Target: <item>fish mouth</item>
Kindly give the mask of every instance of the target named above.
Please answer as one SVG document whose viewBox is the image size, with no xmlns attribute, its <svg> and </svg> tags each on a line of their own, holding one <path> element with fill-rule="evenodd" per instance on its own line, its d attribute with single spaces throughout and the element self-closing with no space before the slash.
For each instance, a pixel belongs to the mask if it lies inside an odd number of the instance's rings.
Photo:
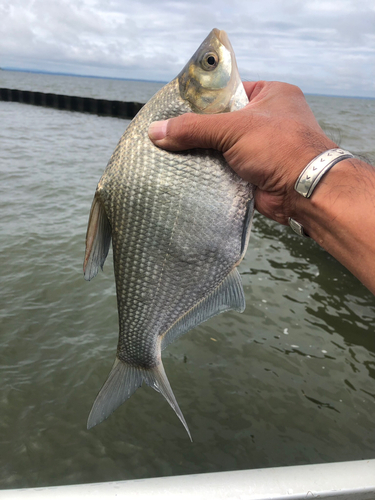
<svg viewBox="0 0 375 500">
<path fill-rule="evenodd" d="M 226 49 L 232 53 L 233 51 L 233 49 L 230 42 L 227 34 L 224 30 L 220 30 L 216 28 L 213 30 L 220 43 L 222 43 L 225 47 Z"/>
</svg>

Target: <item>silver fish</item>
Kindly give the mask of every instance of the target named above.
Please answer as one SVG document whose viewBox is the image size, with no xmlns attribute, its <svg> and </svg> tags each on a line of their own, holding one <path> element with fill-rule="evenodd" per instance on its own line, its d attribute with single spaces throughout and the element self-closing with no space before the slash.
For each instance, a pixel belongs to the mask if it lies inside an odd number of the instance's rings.
<svg viewBox="0 0 375 500">
<path fill-rule="evenodd" d="M 91 280 L 103 266 L 112 239 L 119 321 L 119 338 L 115 363 L 91 410 L 87 426 L 91 428 L 105 419 L 145 382 L 165 397 L 191 436 L 187 425 L 173 393 L 162 364 L 161 351 L 170 343 L 197 325 L 222 312 L 232 309 L 242 312 L 246 306 L 240 276 L 236 268 L 246 252 L 254 207 L 252 186 L 234 173 L 221 154 L 212 150 L 194 150 L 178 153 L 161 150 L 149 140 L 148 131 L 149 123 L 190 112 L 203 113 L 218 113 L 238 110 L 247 104 L 248 100 L 239 75 L 233 50 L 225 32 L 213 29 L 177 77 L 159 91 L 141 110 L 128 127 L 118 144 L 98 184 L 91 210 L 87 232 L 84 278 Z"/>
</svg>

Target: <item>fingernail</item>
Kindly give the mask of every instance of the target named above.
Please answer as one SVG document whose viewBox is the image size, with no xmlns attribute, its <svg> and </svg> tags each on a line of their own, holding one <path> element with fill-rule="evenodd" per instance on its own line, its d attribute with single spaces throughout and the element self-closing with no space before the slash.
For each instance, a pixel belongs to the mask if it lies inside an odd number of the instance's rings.
<svg viewBox="0 0 375 500">
<path fill-rule="evenodd" d="M 148 130 L 148 134 L 151 140 L 156 141 L 163 139 L 164 139 L 167 133 L 167 126 L 168 120 L 163 120 L 165 121 L 160 121 L 152 122 Z"/>
</svg>

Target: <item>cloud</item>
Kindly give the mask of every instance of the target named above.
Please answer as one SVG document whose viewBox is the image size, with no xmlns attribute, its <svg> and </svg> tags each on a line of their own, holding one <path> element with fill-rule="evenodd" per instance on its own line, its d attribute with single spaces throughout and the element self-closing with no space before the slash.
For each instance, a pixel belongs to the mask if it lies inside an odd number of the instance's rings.
<svg viewBox="0 0 375 500">
<path fill-rule="evenodd" d="M 0 0 L 0 66 L 70 72 L 79 74 L 160 80 L 168 81 L 177 74 L 210 30 L 215 26 L 228 32 L 236 53 L 241 74 L 248 79 L 277 79 L 296 83 L 308 92 L 335 93 L 351 93 L 375 96 L 375 5 L 373 0 L 283 0 L 255 0 L 251 2 L 247 0 L 188 1 L 148 0 L 131 1 L 115 0 L 15 0 Z"/>
</svg>

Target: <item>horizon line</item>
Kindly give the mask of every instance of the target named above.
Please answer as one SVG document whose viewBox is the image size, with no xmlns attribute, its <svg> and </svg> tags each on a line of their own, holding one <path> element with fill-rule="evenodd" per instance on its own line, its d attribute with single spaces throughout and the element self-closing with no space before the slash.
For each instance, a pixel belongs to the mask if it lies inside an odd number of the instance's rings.
<svg viewBox="0 0 375 500">
<path fill-rule="evenodd" d="M 169 81 L 159 80 L 152 80 L 139 78 L 135 78 L 117 77 L 107 76 L 89 75 L 74 73 L 69 73 L 56 71 L 52 71 L 33 69 L 24 69 L 12 67 L 0 67 L 0 71 L 10 71 L 31 73 L 40 74 L 54 75 L 59 76 L 68 76 L 86 78 L 105 79 L 125 81 L 143 82 L 152 83 L 158 83 L 167 84 Z M 325 94 L 313 92 L 304 92 L 305 95 L 310 96 L 332 97 L 339 98 L 369 99 L 375 99 L 375 97 L 367 96 L 346 95 L 334 94 Z"/>
<path fill-rule="evenodd" d="M 72 73 L 59 71 L 53 71 L 33 69 L 24 69 L 13 67 L 0 67 L 0 70 L 7 71 L 23 72 L 41 74 L 46 74 L 62 76 L 69 76 L 85 78 L 108 79 L 115 80 L 136 81 L 140 82 L 157 83 L 161 83 L 165 84 L 169 81 L 159 80 L 153 80 L 137 78 L 115 77 L 109 76 L 89 75 L 76 73 Z"/>
</svg>

